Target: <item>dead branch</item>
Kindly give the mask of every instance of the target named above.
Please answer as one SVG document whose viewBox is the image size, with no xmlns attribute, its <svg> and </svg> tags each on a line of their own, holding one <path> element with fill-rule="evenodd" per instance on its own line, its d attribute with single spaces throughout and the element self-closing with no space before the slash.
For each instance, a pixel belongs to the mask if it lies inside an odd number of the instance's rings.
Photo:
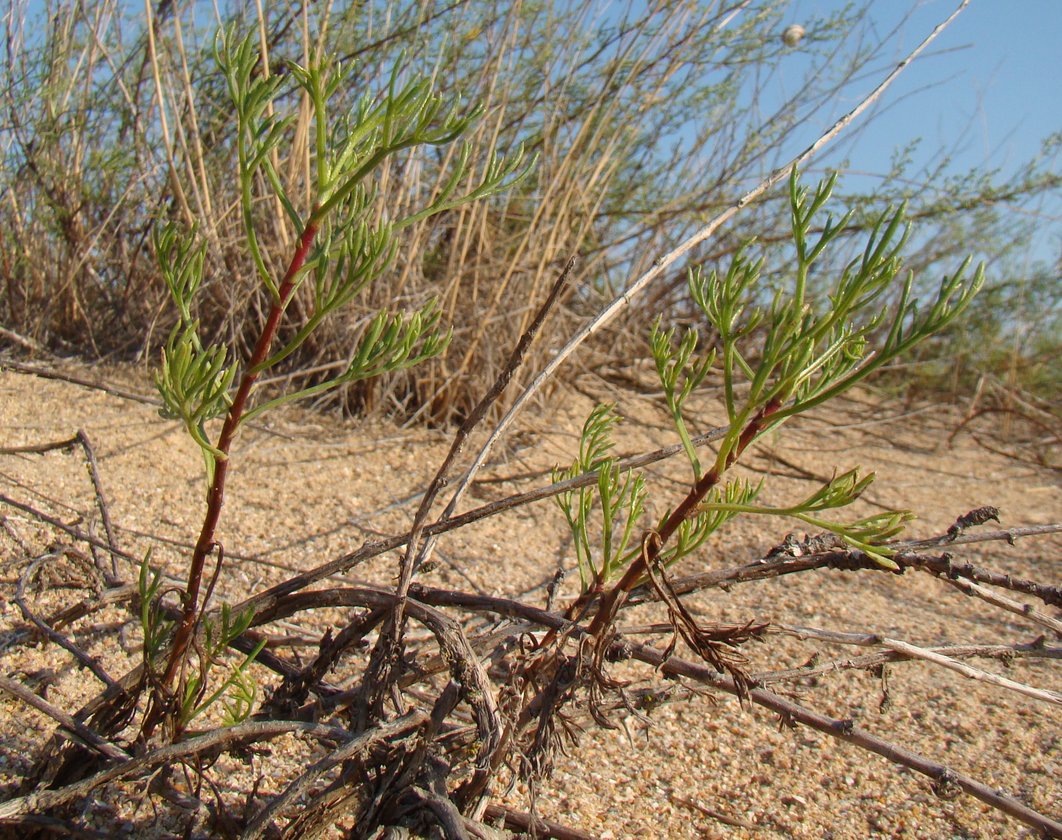
<svg viewBox="0 0 1062 840">
<path fill-rule="evenodd" d="M 973 667 L 937 652 L 895 639 L 883 638 L 881 643 L 885 646 L 904 654 L 940 665 L 970 678 L 998 686 L 1024 695 L 1031 698 L 1062 706 L 1062 693 L 1033 687 Z"/>
<path fill-rule="evenodd" d="M 43 512 L 27 504 L 8 497 L 4 494 L 0 494 L 0 503 L 21 511 L 28 514 L 38 520 L 58 529 L 80 541 L 103 549 L 112 550 L 108 543 L 96 537 L 73 526 L 68 525 L 57 518 Z M 140 559 L 122 550 L 115 548 L 112 553 L 125 560 L 136 565 L 140 564 Z"/>
<path fill-rule="evenodd" d="M 26 834 L 25 831 L 39 830 L 55 836 L 71 838 L 85 838 L 85 840 L 113 840 L 115 835 L 110 831 L 98 831 L 57 817 L 38 814 L 28 814 L 3 820 L 0 824 L 13 828 L 17 826 L 24 830 L 17 836 L 36 836 L 32 834 Z"/>
<path fill-rule="evenodd" d="M 51 641 L 71 653 L 80 664 L 89 670 L 109 688 L 115 686 L 115 681 L 105 670 L 98 660 L 82 650 L 64 635 L 58 632 L 30 609 L 25 600 L 25 589 L 28 582 L 39 570 L 45 562 L 56 558 L 59 554 L 52 551 L 35 559 L 20 577 L 13 600 L 18 606 L 24 618 L 36 626 L 41 633 Z"/>
<path fill-rule="evenodd" d="M 282 811 L 307 792 L 319 778 L 336 766 L 365 752 L 373 745 L 383 740 L 407 733 L 422 726 L 430 718 L 427 713 L 417 708 L 398 718 L 352 738 L 309 768 L 289 784 L 284 790 L 260 809 L 251 820 L 241 836 L 241 840 L 255 840 L 262 835 Z"/>
<path fill-rule="evenodd" d="M 129 755 L 123 750 L 100 736 L 82 723 L 42 698 L 20 683 L 5 676 L 0 676 L 0 688 L 21 700 L 54 720 L 78 742 L 98 751 L 103 755 L 114 760 L 125 761 L 129 760 Z"/>
<path fill-rule="evenodd" d="M 672 794 L 670 798 L 672 802 L 700 813 L 712 819 L 733 827 L 744 828 L 748 830 L 754 830 L 758 827 L 745 820 L 740 819 L 724 813 L 716 809 L 708 808 L 691 800 Z"/>
<path fill-rule="evenodd" d="M 485 815 L 490 820 L 502 820 L 505 828 L 525 832 L 534 832 L 534 836 L 550 838 L 557 840 L 596 840 L 592 834 L 547 820 L 497 804 L 492 804 L 487 807 Z"/>
<path fill-rule="evenodd" d="M 393 683 L 393 672 L 404 626 L 403 613 L 410 584 L 416 569 L 430 558 L 435 538 L 429 534 L 422 547 L 420 541 L 428 515 L 439 493 L 447 484 L 449 475 L 468 438 L 503 392 L 522 363 L 530 346 L 567 283 L 575 263 L 573 256 L 568 261 L 528 328 L 524 331 L 495 381 L 455 433 L 450 448 L 421 499 L 406 541 L 406 549 L 400 568 L 395 601 L 386 624 L 378 638 L 362 684 L 364 697 L 359 698 L 360 715 L 364 715 L 371 710 L 374 717 L 378 716 L 381 699 Z M 453 510 L 451 505 L 440 518 L 445 519 Z"/>
<path fill-rule="evenodd" d="M 811 664 L 796 668 L 750 674 L 750 679 L 758 685 L 763 686 L 771 683 L 803 680 L 845 670 L 875 670 L 886 664 L 903 661 L 910 657 L 898 650 L 888 650 L 852 658 L 834 660 L 821 664 Z M 1047 647 L 1040 640 L 1032 643 L 1009 645 L 954 645 L 930 648 L 932 652 L 939 653 L 954 659 L 981 657 L 992 658 L 1007 662 L 1017 657 L 1062 659 L 1062 647 Z M 806 638 L 806 633 L 793 633 L 799 637 Z"/>
<path fill-rule="evenodd" d="M 285 734 L 297 732 L 322 740 L 339 741 L 349 739 L 350 733 L 343 728 L 305 721 L 286 720 L 248 722 L 190 737 L 150 752 L 143 756 L 106 769 L 86 779 L 56 790 L 40 789 L 29 794 L 0 803 L 0 822 L 28 813 L 44 813 L 84 797 L 96 788 L 119 779 L 138 778 L 158 767 L 194 755 L 203 756 L 216 751 L 275 738 Z"/>
<path fill-rule="evenodd" d="M 154 406 L 161 406 L 161 402 L 158 398 L 136 393 L 112 386 L 99 381 L 89 380 L 79 376 L 61 371 L 55 368 L 46 368 L 36 365 L 27 364 L 10 359 L 4 359 L 0 364 L 0 369 L 6 369 L 47 379 L 67 382 L 99 391 L 122 399 Z"/>
<path fill-rule="evenodd" d="M 1036 597 L 1048 605 L 1062 607 L 1062 586 L 1053 586 L 1001 573 L 992 572 L 967 562 L 957 564 L 951 554 L 946 553 L 938 556 L 925 555 L 903 552 L 897 556 L 897 561 L 902 566 L 917 568 L 949 580 L 960 577 Z"/>
<path fill-rule="evenodd" d="M 1031 605 L 1009 598 L 970 581 L 955 579 L 948 579 L 948 584 L 967 595 L 977 597 L 988 603 L 1013 613 L 1051 630 L 1062 637 L 1062 622 L 1037 610 Z"/>
<path fill-rule="evenodd" d="M 1062 837 L 1062 824 L 1033 810 L 1023 803 L 946 766 L 873 735 L 857 726 L 850 720 L 831 719 L 763 689 L 753 689 L 748 692 L 750 701 L 778 713 L 786 724 L 801 723 L 839 740 L 848 742 L 913 770 L 933 780 L 934 790 L 942 792 L 948 787 L 961 789 L 993 808 L 1009 815 L 1034 828 L 1047 836 Z M 687 677 L 738 696 L 739 688 L 730 677 L 703 666 L 674 658 L 665 659 L 661 651 L 646 645 L 634 645 L 629 648 L 630 656 L 659 668 L 665 674 Z"/>
<path fill-rule="evenodd" d="M 108 584 L 115 585 L 119 581 L 117 568 L 118 548 L 115 532 L 111 519 L 108 505 L 100 477 L 96 456 L 90 441 L 84 430 L 79 429 L 76 434 L 75 439 L 80 445 L 84 453 L 97 504 L 111 556 L 111 561 Z"/>
</svg>

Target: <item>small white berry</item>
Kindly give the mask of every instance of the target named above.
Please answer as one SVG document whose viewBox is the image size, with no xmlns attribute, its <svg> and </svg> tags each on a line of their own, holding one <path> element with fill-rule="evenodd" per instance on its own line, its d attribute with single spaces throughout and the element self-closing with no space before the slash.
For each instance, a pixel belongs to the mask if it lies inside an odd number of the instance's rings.
<svg viewBox="0 0 1062 840">
<path fill-rule="evenodd" d="M 804 36 L 806 31 L 800 24 L 790 24 L 784 31 L 782 35 L 782 41 L 788 47 L 794 47 L 798 45 Z"/>
</svg>

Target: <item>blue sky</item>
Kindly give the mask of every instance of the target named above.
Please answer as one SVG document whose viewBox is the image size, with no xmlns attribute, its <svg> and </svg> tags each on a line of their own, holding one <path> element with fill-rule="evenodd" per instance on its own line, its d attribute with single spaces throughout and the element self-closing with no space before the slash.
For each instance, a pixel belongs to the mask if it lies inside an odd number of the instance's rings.
<svg viewBox="0 0 1062 840">
<path fill-rule="evenodd" d="M 955 170 L 1000 169 L 1009 173 L 1040 152 L 1042 139 L 1062 130 L 1062 0 L 974 0 L 921 58 L 911 65 L 886 94 L 882 107 L 889 110 L 845 152 L 853 170 L 880 172 L 886 169 L 894 149 L 920 137 L 919 157 L 928 157 L 945 148 L 953 155 Z M 879 0 L 872 5 L 871 18 L 882 38 L 898 26 L 887 55 L 898 61 L 958 6 L 958 0 Z M 1054 262 L 1062 249 L 1062 197 L 1056 194 L 1032 208 L 1041 225 L 1031 252 L 1034 258 Z M 786 14 L 786 23 L 797 23 L 845 5 L 839 0 L 793 0 Z M 855 94 L 869 92 L 877 80 L 867 79 L 853 87 L 853 100 L 838 104 L 837 116 L 855 105 Z M 1054 167 L 1061 163 L 1056 153 Z"/>
</svg>

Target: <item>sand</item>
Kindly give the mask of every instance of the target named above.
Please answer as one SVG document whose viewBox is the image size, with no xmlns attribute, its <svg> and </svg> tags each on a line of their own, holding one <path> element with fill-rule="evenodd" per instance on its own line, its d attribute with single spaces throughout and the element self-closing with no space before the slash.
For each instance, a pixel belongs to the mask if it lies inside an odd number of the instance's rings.
<svg viewBox="0 0 1062 840">
<path fill-rule="evenodd" d="M 539 815 L 602 837 L 840 838 L 887 837 L 1021 837 L 1034 833 L 969 796 L 939 797 L 926 778 L 807 728 L 781 728 L 777 716 L 691 684 L 668 682 L 649 668 L 627 663 L 615 672 L 631 681 L 630 690 L 671 684 L 674 695 L 645 718 L 616 713 L 614 731 L 598 728 L 585 716 L 582 736 L 558 761 L 536 804 Z M 353 423 L 289 408 L 244 431 L 236 445 L 221 534 L 228 559 L 215 598 L 233 601 L 352 550 L 364 540 L 407 530 L 421 492 L 446 452 L 449 437 L 441 430 L 405 430 L 385 421 Z M 881 393 L 867 392 L 773 433 L 747 460 L 746 476 L 768 480 L 763 500 L 775 505 L 809 493 L 819 478 L 860 465 L 878 478 L 856 509 L 861 516 L 891 505 L 914 510 L 911 537 L 939 535 L 961 514 L 984 505 L 997 506 L 1006 529 L 1062 522 L 1062 474 L 1011 441 L 1002 428 L 978 430 L 1001 444 L 992 452 L 964 429 L 950 441 L 964 407 L 897 404 Z M 1006 792 L 1056 820 L 1062 819 L 1062 709 L 924 662 L 908 660 L 887 666 L 887 690 L 879 673 L 845 669 L 770 687 L 819 712 L 842 718 Z M 66 440 L 82 429 L 94 450 L 119 547 L 180 576 L 202 517 L 204 486 L 200 456 L 177 423 L 160 419 L 153 405 L 80 385 L 4 369 L 0 374 L 0 450 Z M 995 608 L 930 575 L 819 571 L 688 596 L 689 608 L 706 621 L 743 622 L 751 619 L 849 633 L 874 633 L 918 645 L 1059 643 L 1059 635 L 1017 614 Z M 27 574 L 26 603 L 40 616 L 85 597 L 102 584 L 88 547 L 18 508 L 0 502 L 0 660 L 5 674 L 71 713 L 102 687 L 67 651 L 32 634 L 14 599 L 19 580 Z M 427 584 L 545 603 L 544 585 L 559 567 L 572 568 L 573 554 L 559 509 L 548 499 L 452 532 L 442 539 Z M 627 455 L 676 441 L 653 400 L 586 374 L 571 388 L 557 389 L 547 413 L 530 414 L 493 457 L 465 508 L 549 483 L 548 469 L 571 462 L 580 426 L 594 399 L 614 399 L 628 420 L 619 428 L 616 451 Z M 81 451 L 0 454 L 0 494 L 102 538 L 103 527 Z M 148 797 L 143 784 L 100 788 L 81 809 L 84 819 L 120 836 L 165 836 L 186 818 L 177 805 Z M 47 717 L 0 692 L 0 800 L 10 796 L 55 726 Z M 139 661 L 140 622 L 120 603 L 63 630 L 114 677 Z M 1062 539 L 1058 535 L 965 546 L 954 555 L 999 572 L 1059 585 Z M 727 567 L 762 557 L 800 523 L 748 517 L 717 535 L 675 575 Z M 261 775 L 261 793 L 272 793 L 320 750 L 289 736 L 240 772 L 221 764 L 211 772 L 221 794 L 235 801 Z M 843 660 L 878 651 L 774 634 L 747 649 L 753 674 Z M 1062 689 L 1058 659 L 1015 657 L 1007 662 L 977 657 L 970 664 L 1043 689 Z M 677 459 L 647 471 L 655 513 L 680 500 L 690 469 Z M 150 379 L 139 370 L 70 368 L 67 373 L 151 398 Z M 287 655 L 311 656 L 318 633 L 338 615 L 319 615 L 269 628 L 298 640 Z M 353 569 L 343 581 L 393 582 L 399 555 L 392 553 Z M 639 606 L 620 621 L 628 631 L 663 619 L 660 609 Z M 712 427 L 719 414 L 707 395 L 698 407 L 697 432 Z M 520 810 L 528 804 L 519 787 L 501 800 Z M 123 581 L 136 580 L 132 563 L 116 567 Z M 578 576 L 570 573 L 561 598 L 573 597 Z M 1039 611 L 1058 619 L 1060 610 L 1038 604 Z M 275 678 L 259 668 L 263 688 Z"/>
</svg>

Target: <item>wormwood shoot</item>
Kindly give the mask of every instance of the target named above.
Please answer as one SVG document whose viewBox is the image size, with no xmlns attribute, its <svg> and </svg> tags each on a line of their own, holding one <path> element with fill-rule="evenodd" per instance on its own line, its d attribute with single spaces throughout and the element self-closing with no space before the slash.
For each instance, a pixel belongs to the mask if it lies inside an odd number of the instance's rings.
<svg viewBox="0 0 1062 840">
<path fill-rule="evenodd" d="M 816 260 L 845 232 L 850 213 L 837 220 L 829 216 L 814 237 L 811 223 L 830 198 L 835 178 L 826 179 L 812 192 L 800 185 L 795 170 L 789 184 L 794 261 L 791 278 L 770 295 L 760 285 L 763 261 L 751 259 L 752 242 L 738 252 L 724 276 L 691 268 L 688 291 L 707 324 L 718 333 L 717 346 L 702 352 L 699 329 L 690 326 L 680 339 L 658 319 L 648 339 L 664 399 L 693 472 L 692 487 L 676 506 L 650 525 L 643 523 L 647 486 L 643 476 L 619 470 L 607 454 L 618 418 L 612 407 L 598 407 L 584 425 L 579 457 L 558 479 L 596 469 L 598 483 L 557 497 L 573 535 L 584 594 L 568 613 L 574 616 L 595 598 L 601 599 L 588 629 L 599 640 L 606 636 L 619 606 L 631 591 L 701 546 L 708 536 L 734 517 L 752 515 L 787 517 L 834 534 L 884 569 L 896 570 L 887 541 L 897 535 L 912 515 L 906 511 L 890 511 L 852 521 L 837 520 L 827 512 L 844 510 L 873 482 L 873 473 L 862 476 L 854 469 L 837 476 L 807 497 L 787 505 L 764 506 L 755 502 L 763 486 L 725 477 L 749 445 L 789 420 L 846 392 L 960 315 L 983 283 L 983 268 L 966 280 L 967 262 L 942 282 L 927 306 L 913 296 L 913 274 L 904 271 L 901 253 L 909 233 L 902 207 L 884 214 L 871 231 L 861 256 L 846 265 L 825 296 L 808 294 L 809 271 Z M 713 370 L 721 380 L 725 430 L 711 465 L 704 465 L 692 441 L 687 405 L 689 397 Z"/>
<path fill-rule="evenodd" d="M 493 155 L 479 182 L 462 192 L 472 151 L 466 143 L 458 153 L 448 179 L 418 208 L 396 219 L 380 208 L 374 178 L 393 159 L 418 147 L 447 145 L 462 137 L 482 111 L 437 97 L 426 79 L 403 80 L 404 70 L 397 65 L 383 94 L 363 97 L 350 112 L 334 116 L 329 102 L 345 80 L 344 68 L 319 57 L 306 68 L 290 62 L 284 75 L 262 73 L 255 41 L 230 29 L 218 33 L 215 50 L 237 121 L 236 146 L 243 226 L 246 248 L 270 303 L 252 354 L 246 360 L 232 359 L 226 347 L 201 335 L 195 313 L 200 285 L 209 261 L 206 242 L 169 224 L 157 231 L 154 244 L 178 317 L 166 343 L 156 380 L 166 416 L 179 419 L 202 453 L 206 467 L 207 503 L 202 529 L 190 561 L 178 619 L 163 657 L 146 659 L 153 698 L 141 730 L 146 739 L 161 722 L 175 735 L 206 706 L 230 690 L 229 713 L 235 720 L 250 709 L 253 692 L 245 669 L 254 652 L 209 694 L 207 672 L 242 621 L 208 630 L 213 642 L 197 655 L 191 643 L 223 565 L 218 530 L 232 442 L 244 424 L 281 404 L 322 393 L 337 386 L 410 367 L 445 351 L 450 333 L 441 326 L 435 300 L 410 313 L 379 311 L 366 324 L 344 369 L 328 380 L 260 402 L 256 400 L 256 382 L 302 346 L 326 319 L 350 303 L 387 268 L 397 249 L 396 233 L 415 222 L 508 189 L 531 170 L 520 150 L 509 160 Z M 279 151 L 291 141 L 299 116 L 291 92 L 301 92 L 312 113 L 313 196 L 311 205 L 304 207 L 277 167 Z M 263 189 L 283 210 L 297 243 L 284 274 L 277 279 L 259 243 L 259 212 Z M 309 301 L 305 317 L 274 347 L 290 301 L 304 287 Z M 200 597 L 206 562 L 211 555 L 218 558 L 206 596 Z M 155 650 L 161 645 L 157 624 L 144 629 Z M 221 431 L 212 440 L 207 423 L 222 419 Z M 198 657 L 200 668 L 188 667 Z"/>
</svg>

